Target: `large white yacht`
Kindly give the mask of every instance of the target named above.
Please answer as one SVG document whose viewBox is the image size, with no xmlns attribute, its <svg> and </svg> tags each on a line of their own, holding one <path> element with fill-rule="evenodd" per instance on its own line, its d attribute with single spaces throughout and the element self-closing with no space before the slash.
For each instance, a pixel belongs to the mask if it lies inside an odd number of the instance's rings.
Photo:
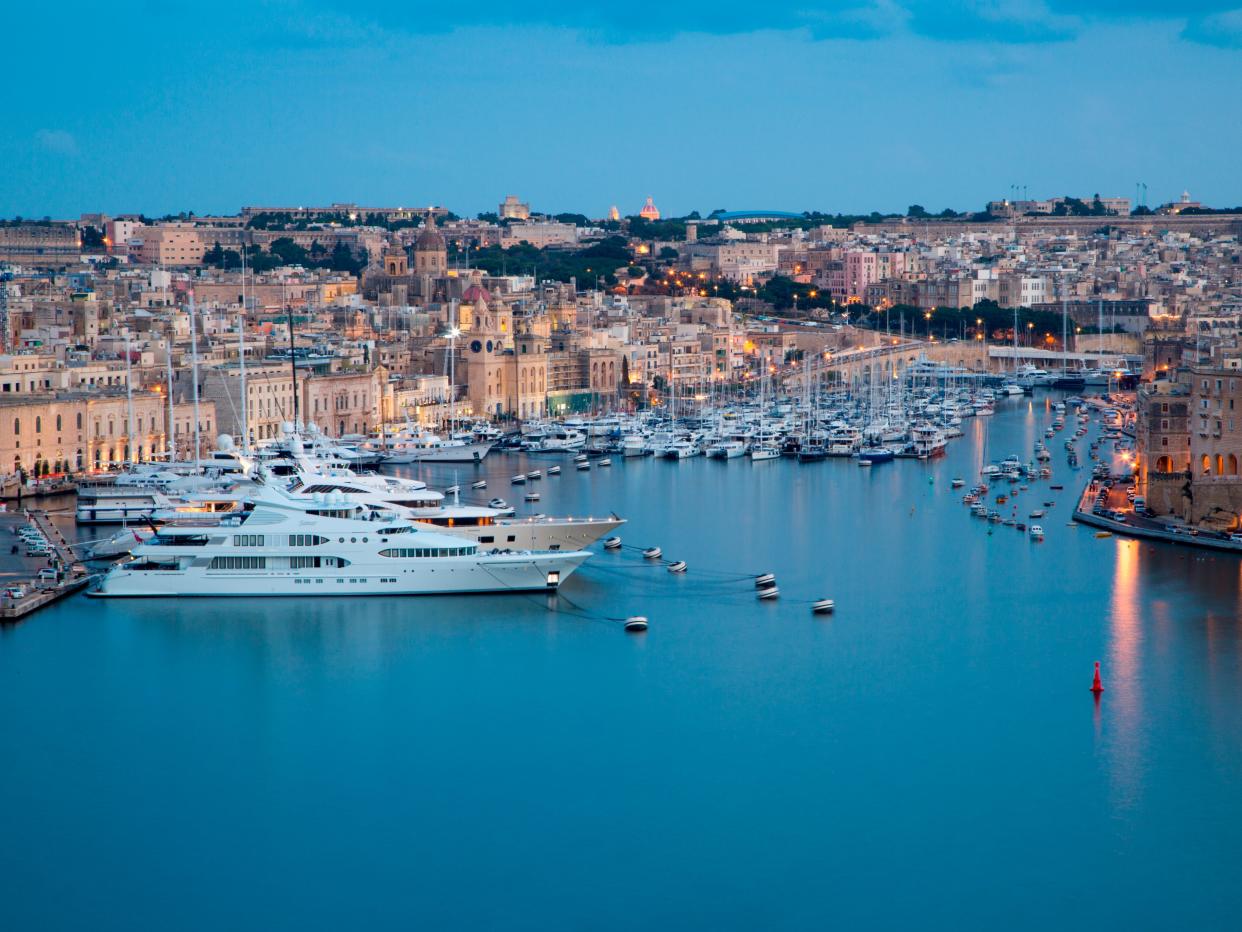
<svg viewBox="0 0 1242 932">
<path fill-rule="evenodd" d="M 482 546 L 392 515 L 368 512 L 365 506 L 335 500 L 309 504 L 270 488 L 256 499 L 252 510 L 205 525 L 167 525 L 137 547 L 132 558 L 111 568 L 91 595 L 103 597 L 419 595 L 476 592 L 555 590 L 591 554 L 580 550 L 552 552 Z"/>
<path fill-rule="evenodd" d="M 511 516 L 507 510 L 445 500 L 443 493 L 429 489 L 419 480 L 379 475 L 357 475 L 345 469 L 299 473 L 288 489 L 296 498 L 339 497 L 353 504 L 361 504 L 371 511 L 392 511 L 403 517 L 485 545 L 495 545 L 537 550 L 576 550 L 586 548 L 625 523 L 624 519 L 616 516 L 575 518 L 540 515 L 525 517 Z"/>
<path fill-rule="evenodd" d="M 379 455 L 383 463 L 400 465 L 421 462 L 458 463 L 473 463 L 481 461 L 490 451 L 493 445 L 490 441 L 476 441 L 459 438 L 445 439 L 433 433 L 410 425 L 394 433 L 385 433 L 362 444 L 362 449 Z"/>
</svg>

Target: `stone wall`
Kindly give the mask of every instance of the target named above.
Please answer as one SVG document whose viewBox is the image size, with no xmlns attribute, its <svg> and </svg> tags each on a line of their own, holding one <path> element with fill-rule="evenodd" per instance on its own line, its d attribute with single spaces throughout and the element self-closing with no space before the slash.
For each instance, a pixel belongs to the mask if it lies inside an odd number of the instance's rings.
<svg viewBox="0 0 1242 932">
<path fill-rule="evenodd" d="M 1159 473 L 1152 471 L 1147 474 L 1146 487 L 1139 490 L 1145 495 L 1147 511 L 1158 516 L 1170 516 L 1185 519 L 1189 502 L 1185 497 L 1184 492 L 1188 479 L 1187 474 L 1175 473 Z"/>
<path fill-rule="evenodd" d="M 1206 479 L 1196 479 L 1192 486 L 1193 500 L 1187 520 L 1193 524 L 1203 523 L 1220 530 L 1236 530 L 1242 522 L 1242 477 L 1213 477 Z"/>
</svg>

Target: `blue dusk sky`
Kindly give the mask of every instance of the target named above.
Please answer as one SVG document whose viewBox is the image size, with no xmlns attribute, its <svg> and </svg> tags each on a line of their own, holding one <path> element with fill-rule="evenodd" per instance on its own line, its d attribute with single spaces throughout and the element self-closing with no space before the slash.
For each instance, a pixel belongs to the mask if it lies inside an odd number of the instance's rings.
<svg viewBox="0 0 1242 932">
<path fill-rule="evenodd" d="M 767 0 L 761 3 L 577 2 L 425 4 L 352 0 L 78 3 L 13 4 L 4 12 L 8 84 L 0 143 L 0 215 L 75 217 L 81 212 L 234 212 L 244 204 L 305 204 L 348 201 L 366 205 L 443 204 L 464 215 L 492 209 L 509 192 L 539 209 L 602 215 L 612 203 L 633 214 L 649 194 L 667 214 L 726 209 L 904 210 L 908 204 L 973 210 L 1023 184 L 1033 197 L 1067 193 L 1135 196 L 1135 182 L 1146 181 L 1153 206 L 1183 191 L 1214 206 L 1242 204 L 1242 0 L 977 0 Z"/>
</svg>

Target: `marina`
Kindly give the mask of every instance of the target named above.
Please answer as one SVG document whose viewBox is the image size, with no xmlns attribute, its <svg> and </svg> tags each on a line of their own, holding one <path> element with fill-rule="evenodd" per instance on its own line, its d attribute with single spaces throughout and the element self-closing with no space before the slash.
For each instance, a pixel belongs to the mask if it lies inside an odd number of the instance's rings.
<svg viewBox="0 0 1242 932">
<path fill-rule="evenodd" d="M 605 861 L 630 864 L 625 921 L 661 919 L 672 896 L 727 887 L 729 912 L 759 910 L 770 896 L 803 899 L 813 877 L 833 876 L 833 907 L 806 907 L 845 925 L 867 924 L 895 869 L 910 897 L 887 915 L 908 926 L 969 913 L 1032 930 L 1058 924 L 1069 911 L 1085 923 L 1143 925 L 1163 908 L 1134 897 L 1134 876 L 1158 876 L 1159 900 L 1188 903 L 1204 884 L 1226 891 L 1238 843 L 1212 826 L 1236 805 L 1232 775 L 1242 770 L 1242 634 L 1236 626 L 1238 557 L 1096 534 L 1071 518 L 1091 470 L 1071 470 L 1057 442 L 1048 479 L 1002 480 L 1021 519 L 1040 509 L 1044 540 L 972 517 L 960 501 L 988 467 L 1014 454 L 1024 468 L 1057 415 L 1053 393 L 997 399 L 992 417 L 968 419 L 942 456 L 858 469 L 851 460 L 616 458 L 613 468 L 552 475 L 547 452 L 492 453 L 478 465 L 411 463 L 398 471 L 433 488 L 507 487 L 509 476 L 543 470 L 540 509 L 564 515 L 623 513 L 627 521 L 554 594 L 205 600 L 65 598 L 5 634 L 0 669 L 10 702 L 31 711 L 0 726 L 6 746 L 28 747 L 0 775 L 5 796 L 25 800 L 8 821 L 9 848 L 27 859 L 53 858 L 79 878 L 75 899 L 100 910 L 124 897 L 132 925 L 157 916 L 141 890 L 171 849 L 157 826 L 178 819 L 177 850 L 194 861 L 230 856 L 238 896 L 286 901 L 288 922 L 341 917 L 379 883 L 372 871 L 343 867 L 327 838 L 354 837 L 386 871 L 403 872 L 412 894 L 454 904 L 421 911 L 434 924 L 488 926 L 493 917 L 454 865 L 470 861 L 476 876 L 501 877 L 528 916 L 555 908 L 589 914 L 617 888 L 604 872 L 545 846 L 590 811 L 590 831 Z M 197 899 L 187 875 L 163 880 L 175 903 L 209 925 L 226 922 L 223 906 Z M 1039 873 L 1050 858 L 1060 867 L 1039 900 L 1015 919 L 1009 883 Z M 72 742 L 47 725 L 86 707 L 102 709 Z M 766 856 L 758 862 L 728 842 L 741 818 Z M 99 534 L 67 513 L 53 519 L 71 541 Z M 308 806 L 320 813 L 303 846 L 287 847 Z M 721 854 L 700 865 L 684 857 L 684 837 Z M 557 857 L 554 885 L 538 859 L 514 858 L 517 849 Z M 249 810 L 245 846 L 222 811 Z M 283 750 L 275 759 L 260 749 L 277 721 Z M 1105 686 L 1098 705 L 1087 690 L 1098 658 Z M 305 900 L 306 877 L 331 876 L 334 882 Z M 502 800 L 489 794 L 502 761 L 509 787 Z M 71 829 L 85 843 L 65 851 L 51 840 Z M 1195 906 L 1178 914 L 1211 922 L 1215 907 Z M 88 855 L 95 840 L 118 855 L 102 861 Z M 677 789 L 654 775 L 678 771 Z M 1062 878 L 1090 875 L 1090 890 Z M 190 918 L 175 904 L 158 915 Z M 63 792 L 70 773 L 81 792 Z"/>
</svg>

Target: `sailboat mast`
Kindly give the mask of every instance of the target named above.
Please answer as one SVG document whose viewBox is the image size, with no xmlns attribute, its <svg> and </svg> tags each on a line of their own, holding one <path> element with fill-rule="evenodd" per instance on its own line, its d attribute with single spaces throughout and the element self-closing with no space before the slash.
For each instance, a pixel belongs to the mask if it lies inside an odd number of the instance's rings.
<svg viewBox="0 0 1242 932">
<path fill-rule="evenodd" d="M 175 430 L 173 388 L 172 345 L 171 339 L 166 341 L 166 371 L 167 393 L 167 444 L 168 460 L 171 465 L 176 460 L 175 443 Z"/>
<path fill-rule="evenodd" d="M 289 333 L 289 342 L 292 382 L 292 401 L 294 428 L 299 429 L 299 405 L 295 350 L 293 321 L 291 308 L 286 300 L 286 314 Z"/>
<path fill-rule="evenodd" d="M 132 370 L 130 337 L 127 328 L 125 336 L 126 376 L 128 459 L 129 465 L 136 463 L 135 430 L 132 383 Z"/>
<path fill-rule="evenodd" d="M 194 463 L 196 472 L 201 472 L 201 421 L 200 414 L 199 381 L 195 305 L 194 295 L 191 290 L 189 297 L 189 309 L 191 336 L 193 393 L 193 409 L 194 423 L 193 427 L 194 443 Z"/>
<path fill-rule="evenodd" d="M 243 243 L 242 248 L 241 288 L 241 309 L 239 317 L 239 333 L 238 337 L 241 395 L 241 403 L 242 439 L 241 447 L 244 453 L 249 451 L 248 397 L 246 363 L 245 334 L 247 308 L 246 299 L 246 248 Z"/>
</svg>

